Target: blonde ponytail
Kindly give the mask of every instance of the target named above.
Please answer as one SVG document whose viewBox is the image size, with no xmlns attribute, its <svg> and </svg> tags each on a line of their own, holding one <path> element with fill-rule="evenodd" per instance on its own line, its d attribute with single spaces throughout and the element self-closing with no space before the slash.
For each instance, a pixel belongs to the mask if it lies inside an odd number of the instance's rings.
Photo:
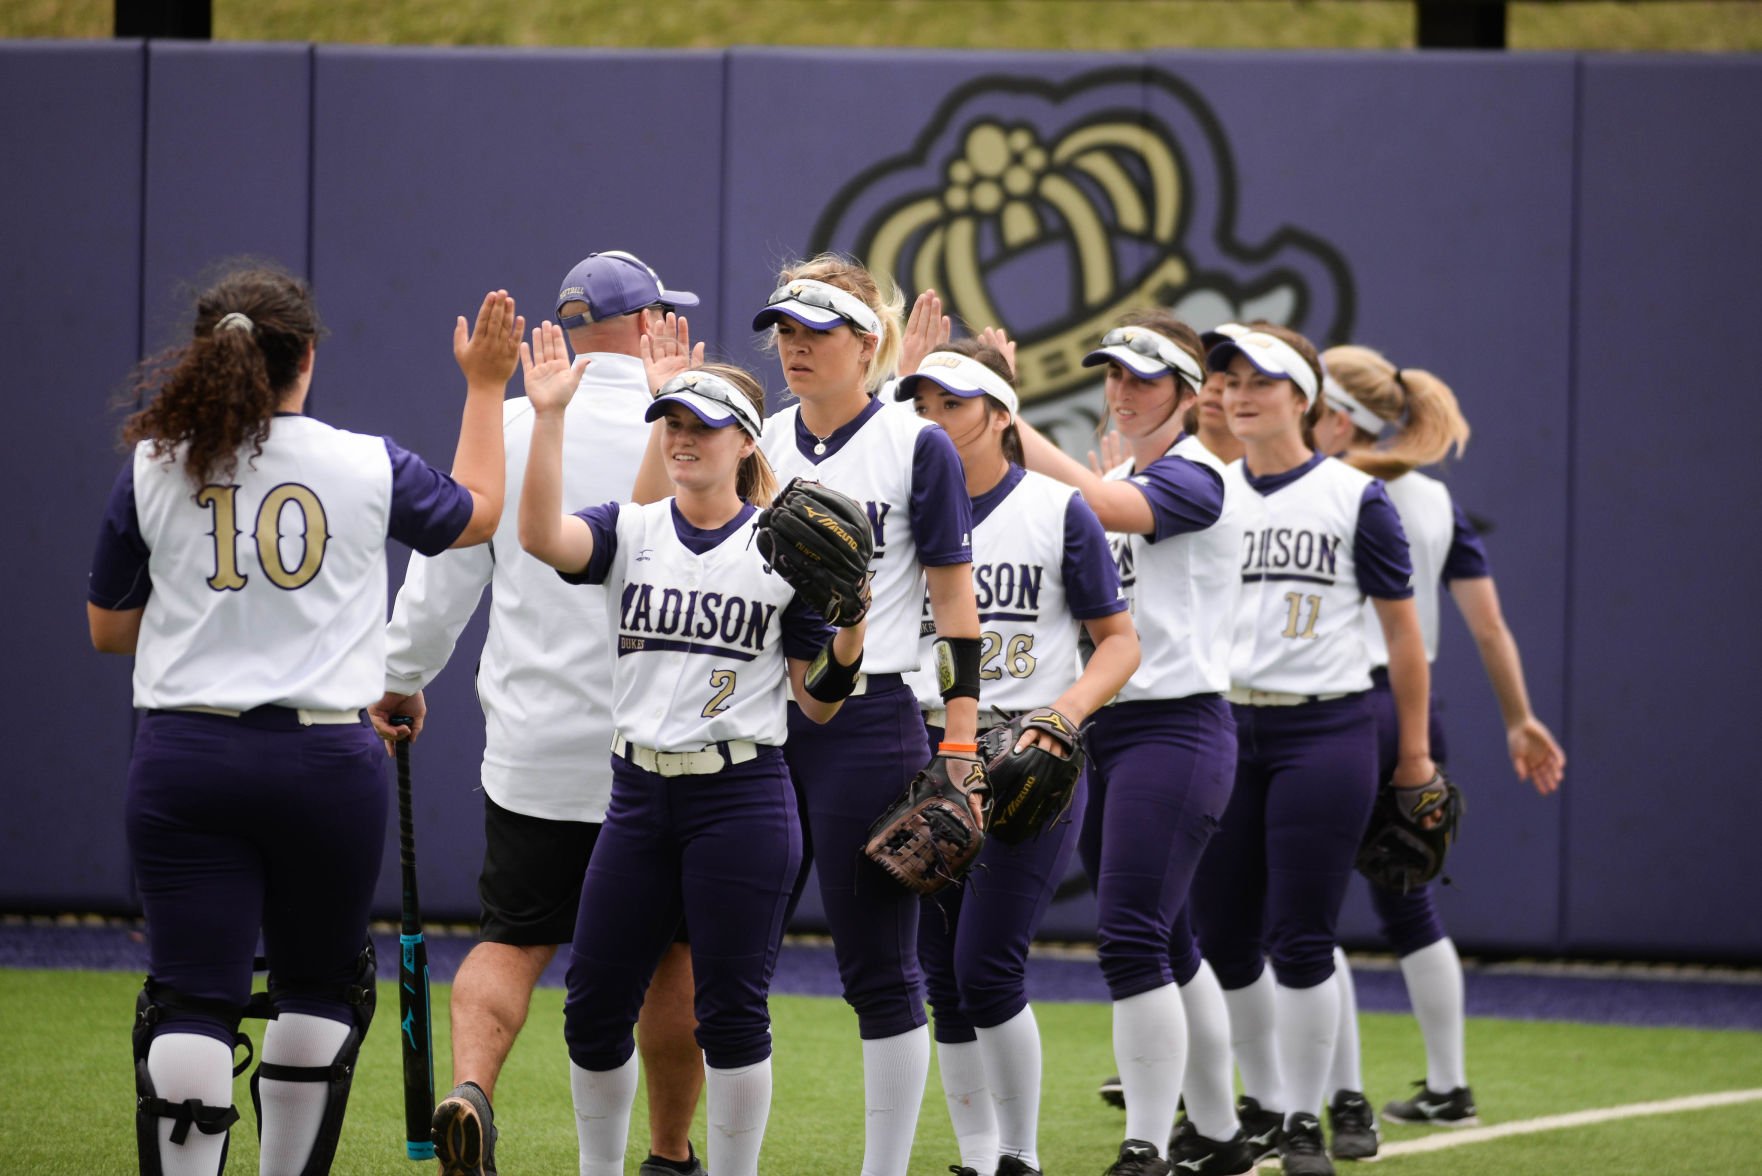
<svg viewBox="0 0 1762 1176">
<path fill-rule="evenodd" d="M 1328 375 L 1365 408 L 1384 421 L 1399 425 L 1398 431 L 1380 441 L 1361 428 L 1356 431 L 1354 446 L 1344 459 L 1354 467 L 1386 481 L 1461 453 L 1469 440 L 1470 428 L 1450 387 L 1427 370 L 1397 367 L 1374 349 L 1347 344 L 1328 349 L 1321 357 Z"/>
</svg>

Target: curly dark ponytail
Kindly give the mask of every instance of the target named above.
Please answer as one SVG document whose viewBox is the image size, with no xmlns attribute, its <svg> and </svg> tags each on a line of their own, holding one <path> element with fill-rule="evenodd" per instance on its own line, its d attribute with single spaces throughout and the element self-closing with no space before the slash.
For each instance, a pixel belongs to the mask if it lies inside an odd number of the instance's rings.
<svg viewBox="0 0 1762 1176">
<path fill-rule="evenodd" d="M 231 271 L 198 296 L 192 340 L 147 359 L 137 368 L 130 388 L 146 405 L 127 419 L 122 432 L 126 445 L 150 440 L 152 455 L 160 458 L 180 445 L 188 445 L 182 463 L 194 487 L 232 477 L 247 445 L 253 458 L 260 452 L 281 395 L 295 384 L 305 355 L 321 330 L 311 292 L 303 281 L 273 266 L 256 265 Z"/>
</svg>

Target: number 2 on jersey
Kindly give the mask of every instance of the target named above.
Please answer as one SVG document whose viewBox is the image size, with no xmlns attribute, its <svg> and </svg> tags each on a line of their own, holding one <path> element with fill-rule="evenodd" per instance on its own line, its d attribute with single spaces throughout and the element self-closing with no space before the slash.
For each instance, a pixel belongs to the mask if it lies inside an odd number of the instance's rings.
<svg viewBox="0 0 1762 1176">
<path fill-rule="evenodd" d="M 1304 595 L 1294 592 L 1284 593 L 1287 604 L 1287 617 L 1286 624 L 1280 635 L 1285 638 L 1304 639 L 1315 639 L 1317 635 L 1315 630 L 1322 601 L 1321 595 Z M 1307 604 L 1307 619 L 1300 631 L 1298 623 Z"/>
<path fill-rule="evenodd" d="M 709 684 L 716 692 L 705 706 L 701 712 L 702 717 L 712 718 L 726 710 L 728 705 L 727 701 L 736 689 L 737 675 L 735 671 L 724 669 L 714 669 L 709 676 Z"/>
<path fill-rule="evenodd" d="M 296 483 L 282 483 L 267 492 L 256 514 L 254 533 L 259 566 L 268 579 L 279 588 L 293 591 L 311 582 L 320 569 L 329 535 L 324 507 L 310 488 Z M 249 577 L 239 570 L 237 504 L 238 486 L 205 485 L 196 496 L 197 504 L 212 511 L 214 519 L 215 571 L 206 582 L 215 591 L 237 591 L 246 587 Z M 299 558 L 291 568 L 282 559 L 280 522 L 283 509 L 291 504 L 299 510 L 304 521 Z"/>
</svg>

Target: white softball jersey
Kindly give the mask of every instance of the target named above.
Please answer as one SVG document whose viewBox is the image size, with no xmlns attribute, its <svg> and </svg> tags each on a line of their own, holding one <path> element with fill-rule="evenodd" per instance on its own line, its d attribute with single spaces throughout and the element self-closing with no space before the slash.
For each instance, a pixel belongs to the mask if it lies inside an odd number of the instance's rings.
<svg viewBox="0 0 1762 1176">
<path fill-rule="evenodd" d="M 384 621 L 387 535 L 429 552 L 444 550 L 463 530 L 473 511 L 469 492 L 385 438 L 346 432 L 299 414 L 277 414 L 259 455 L 245 450 L 230 481 L 193 488 L 184 471 L 181 447 L 170 461 L 151 457 L 149 441 L 141 443 L 112 497 L 94 569 L 90 598 L 104 608 L 144 607 L 134 666 L 134 703 L 139 708 L 210 707 L 245 711 L 263 705 L 338 711 L 361 709 L 381 696 L 385 661 Z M 137 559 L 133 588 L 119 594 L 119 552 Z"/>
<path fill-rule="evenodd" d="M 572 583 L 604 583 L 608 596 L 607 629 L 612 650 L 612 722 L 618 732 L 633 743 L 663 751 L 696 751 L 720 741 L 748 740 L 780 746 L 787 737 L 786 704 L 791 694 L 786 657 L 811 659 L 832 636 L 831 627 L 797 598 L 793 588 L 765 566 L 752 539 L 757 511 L 749 505 L 731 522 L 711 532 L 691 527 L 670 498 L 645 506 L 609 503 L 578 512 L 594 533 L 595 551 L 586 570 L 562 577 Z"/>
<path fill-rule="evenodd" d="M 981 726 L 989 725 L 990 708 L 1015 712 L 1052 704 L 1080 675 L 1078 647 L 1082 621 L 1124 611 L 1127 606 L 1100 522 L 1074 487 L 1012 465 L 999 485 L 973 499 L 973 579 L 981 629 Z M 926 601 L 921 632 L 923 665 L 908 678 L 921 707 L 928 710 L 944 706 L 927 652 L 934 636 Z"/>
<path fill-rule="evenodd" d="M 1380 482 L 1335 459 L 1317 456 L 1291 471 L 1262 478 L 1253 477 L 1241 460 L 1227 468 L 1232 492 L 1241 494 L 1248 508 L 1239 559 L 1242 592 L 1232 652 L 1232 685 L 1243 688 L 1310 695 L 1350 693 L 1369 689 L 1371 662 L 1362 624 L 1366 596 L 1400 600 L 1412 596 L 1408 546 L 1397 515 Z"/>
<path fill-rule="evenodd" d="M 491 590 L 487 635 L 476 673 L 476 691 L 485 719 L 485 745 L 480 777 L 485 792 L 500 808 L 546 820 L 603 821 L 611 790 L 611 769 L 605 752 L 612 738 L 610 661 L 604 589 L 567 585 L 545 564 L 523 551 L 518 541 L 519 504 L 530 447 L 533 417 L 529 400 L 522 397 L 505 401 L 506 498 L 500 525 L 488 545 L 412 557 L 389 624 L 385 690 L 408 695 L 427 686 L 445 667 L 486 586 Z M 563 453 L 563 508 L 570 510 L 629 497 L 651 429 L 642 417 L 651 401 L 641 360 L 618 353 L 590 353 L 591 361 L 565 414 Z"/>
<path fill-rule="evenodd" d="M 797 476 L 824 483 L 864 504 L 875 538 L 870 584 L 873 603 L 868 622 L 863 670 L 867 674 L 908 673 L 919 665 L 919 633 L 926 583 L 923 567 L 969 563 L 972 557 L 971 509 L 958 452 L 941 428 L 913 413 L 884 410 L 879 400 L 872 400 L 861 415 L 826 438 L 816 438 L 799 421 L 799 406 L 792 405 L 767 419 L 761 445 L 781 484 Z"/>
<path fill-rule="evenodd" d="M 1482 577 L 1491 575 L 1479 537 L 1454 503 L 1446 485 L 1415 470 L 1384 484 L 1388 495 L 1396 508 L 1410 546 L 1413 569 L 1412 584 L 1428 662 L 1435 662 L 1438 653 L 1440 625 L 1440 587 L 1450 580 Z M 1364 611 L 1365 638 L 1373 666 L 1386 666 L 1389 661 L 1385 639 L 1373 606 L 1367 602 Z"/>
</svg>

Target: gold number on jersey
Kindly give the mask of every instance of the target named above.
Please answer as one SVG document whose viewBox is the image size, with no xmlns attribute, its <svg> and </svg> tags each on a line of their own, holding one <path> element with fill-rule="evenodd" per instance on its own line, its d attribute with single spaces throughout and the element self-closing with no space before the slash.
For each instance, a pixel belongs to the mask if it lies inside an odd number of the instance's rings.
<svg viewBox="0 0 1762 1176">
<path fill-rule="evenodd" d="M 709 676 L 709 684 L 716 692 L 702 710 L 701 715 L 706 718 L 714 717 L 727 709 L 727 701 L 736 689 L 737 675 L 735 671 L 726 669 L 714 669 Z"/>
<path fill-rule="evenodd" d="M 329 535 L 325 510 L 313 490 L 296 483 L 284 483 L 271 489 L 257 511 L 254 530 L 259 565 L 269 580 L 279 588 L 293 591 L 311 582 L 320 569 Z M 195 497 L 198 504 L 214 512 L 215 573 L 206 581 L 216 591 L 238 591 L 247 584 L 249 577 L 239 571 L 237 543 L 240 532 L 237 523 L 237 486 L 210 485 L 203 487 Z M 281 519 L 285 506 L 297 506 L 303 521 L 303 531 L 296 536 L 300 544 L 300 556 L 291 569 L 282 559 Z"/>
<path fill-rule="evenodd" d="M 1031 653 L 1034 645 L 1034 635 L 1019 632 L 1006 639 L 997 632 L 986 631 L 981 634 L 981 660 L 980 679 L 986 681 L 1000 681 L 1006 672 L 1012 677 L 1019 679 L 1029 677 L 1038 661 Z M 1001 659 L 1002 665 L 994 664 Z"/>
<path fill-rule="evenodd" d="M 1285 638 L 1302 639 L 1313 639 L 1317 638 L 1316 629 L 1322 599 L 1320 595 L 1304 595 L 1294 592 L 1283 594 L 1287 604 L 1287 622 L 1280 635 Z M 1305 605 L 1307 605 L 1307 620 L 1299 631 L 1299 621 Z"/>
<path fill-rule="evenodd" d="M 236 546 L 238 531 L 236 519 L 236 486 L 221 486 L 210 484 L 202 488 L 195 497 L 199 506 L 212 509 L 214 517 L 215 571 L 207 580 L 208 587 L 217 591 L 238 591 L 246 585 L 247 577 L 238 572 Z"/>
</svg>

